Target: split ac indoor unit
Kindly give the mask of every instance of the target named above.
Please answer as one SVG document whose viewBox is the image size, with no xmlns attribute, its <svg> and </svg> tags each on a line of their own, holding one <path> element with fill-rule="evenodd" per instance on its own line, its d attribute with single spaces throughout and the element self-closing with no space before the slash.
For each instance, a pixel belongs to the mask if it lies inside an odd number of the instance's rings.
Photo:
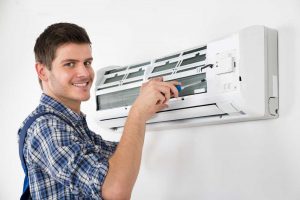
<svg viewBox="0 0 300 200">
<path fill-rule="evenodd" d="M 154 77 L 163 76 L 164 81 L 177 80 L 183 84 L 180 93 L 180 98 L 172 98 L 167 109 L 161 111 L 148 121 L 148 129 L 155 130 L 167 127 L 195 126 L 209 124 L 273 118 L 277 118 L 279 102 L 278 86 L 277 31 L 263 26 L 252 26 L 239 32 L 215 41 L 193 48 L 137 64 L 122 66 L 111 66 L 97 70 L 96 90 L 97 120 L 101 126 L 116 129 L 123 127 L 131 105 L 139 94 L 140 87 L 143 82 Z"/>
</svg>

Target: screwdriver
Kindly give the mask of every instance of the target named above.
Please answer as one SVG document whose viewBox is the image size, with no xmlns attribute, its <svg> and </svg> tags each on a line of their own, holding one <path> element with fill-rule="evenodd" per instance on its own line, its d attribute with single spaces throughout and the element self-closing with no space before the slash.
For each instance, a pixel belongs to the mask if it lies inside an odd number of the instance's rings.
<svg viewBox="0 0 300 200">
<path fill-rule="evenodd" d="M 198 84 L 205 81 L 205 79 L 201 79 L 203 80 L 196 82 L 186 85 L 183 86 L 179 85 L 174 86 L 177 88 L 178 92 L 182 91 L 183 90 L 188 87 Z"/>
</svg>

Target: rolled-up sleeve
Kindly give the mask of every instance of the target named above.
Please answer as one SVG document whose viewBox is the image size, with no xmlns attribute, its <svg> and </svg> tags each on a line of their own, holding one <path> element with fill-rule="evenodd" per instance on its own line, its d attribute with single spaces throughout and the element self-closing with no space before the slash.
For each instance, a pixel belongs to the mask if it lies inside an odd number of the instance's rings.
<svg viewBox="0 0 300 200">
<path fill-rule="evenodd" d="M 103 140 L 101 136 L 91 131 L 91 135 L 93 135 L 93 139 L 96 145 L 102 146 L 101 147 L 102 153 L 108 160 L 116 150 L 117 146 L 118 146 L 119 142 L 118 142 Z"/>
</svg>

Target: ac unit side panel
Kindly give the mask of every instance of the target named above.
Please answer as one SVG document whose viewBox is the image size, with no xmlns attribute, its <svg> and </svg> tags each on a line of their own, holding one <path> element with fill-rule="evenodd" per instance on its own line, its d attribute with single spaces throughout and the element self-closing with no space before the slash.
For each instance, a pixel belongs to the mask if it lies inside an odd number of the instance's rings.
<svg viewBox="0 0 300 200">
<path fill-rule="evenodd" d="M 279 117 L 279 84 L 278 63 L 278 34 L 276 30 L 270 29 L 266 29 L 267 34 L 268 36 L 267 40 L 268 44 L 267 46 L 268 74 L 268 97 L 269 99 L 268 104 L 268 108 L 269 114 L 275 118 Z"/>
<path fill-rule="evenodd" d="M 239 59 L 241 82 L 241 94 L 244 100 L 243 103 L 245 108 L 245 112 L 258 117 L 260 116 L 273 117 L 269 111 L 269 99 L 271 96 L 269 91 L 273 88 L 273 82 L 269 80 L 278 74 L 278 71 L 274 71 L 277 67 L 277 52 L 277 48 L 276 31 L 267 28 L 262 26 L 254 26 L 248 28 L 241 31 L 239 35 L 239 53 L 240 59 Z"/>
</svg>

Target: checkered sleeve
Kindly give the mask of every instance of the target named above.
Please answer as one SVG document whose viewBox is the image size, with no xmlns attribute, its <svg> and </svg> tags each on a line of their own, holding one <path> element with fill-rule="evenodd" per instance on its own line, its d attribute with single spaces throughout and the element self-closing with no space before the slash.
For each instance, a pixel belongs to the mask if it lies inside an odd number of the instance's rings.
<svg viewBox="0 0 300 200">
<path fill-rule="evenodd" d="M 93 137 L 95 144 L 101 146 L 101 150 L 103 155 L 105 155 L 107 159 L 109 159 L 115 151 L 119 142 L 118 142 L 103 140 L 101 136 L 91 131 L 91 133 Z"/>
<path fill-rule="evenodd" d="M 78 132 L 74 130 L 75 129 L 54 116 L 54 117 L 43 118 L 35 124 L 33 137 L 29 146 L 30 149 L 32 160 L 45 170 L 53 179 L 70 188 L 73 194 L 79 194 L 90 198 L 97 199 L 101 199 L 101 186 L 102 186 L 109 167 L 107 156 L 103 155 L 101 146 L 85 141 Z M 108 147 L 105 145 L 104 149 Z"/>
</svg>

